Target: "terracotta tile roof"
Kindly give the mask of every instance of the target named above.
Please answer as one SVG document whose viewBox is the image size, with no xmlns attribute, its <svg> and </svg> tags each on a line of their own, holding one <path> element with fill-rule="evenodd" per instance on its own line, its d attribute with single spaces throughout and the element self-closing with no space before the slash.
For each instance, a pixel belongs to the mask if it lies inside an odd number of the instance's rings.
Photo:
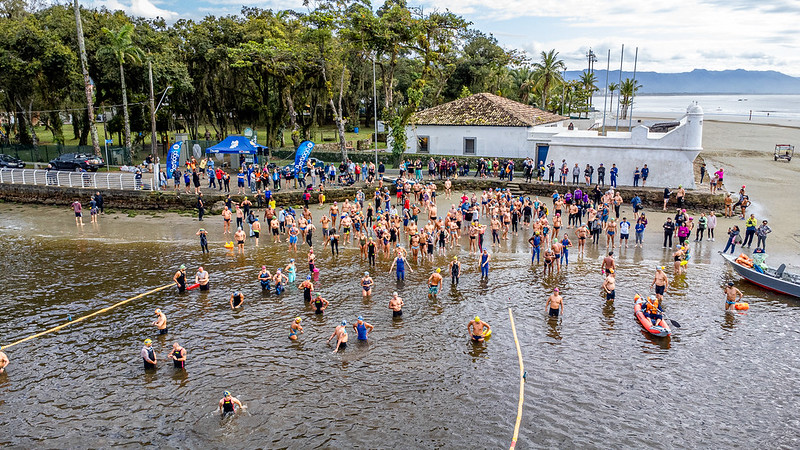
<svg viewBox="0 0 800 450">
<path fill-rule="evenodd" d="M 479 93 L 467 97 L 433 107 L 414 113 L 409 122 L 414 125 L 488 126 L 526 127 L 557 122 L 566 118 L 531 106 L 489 93 Z"/>
</svg>

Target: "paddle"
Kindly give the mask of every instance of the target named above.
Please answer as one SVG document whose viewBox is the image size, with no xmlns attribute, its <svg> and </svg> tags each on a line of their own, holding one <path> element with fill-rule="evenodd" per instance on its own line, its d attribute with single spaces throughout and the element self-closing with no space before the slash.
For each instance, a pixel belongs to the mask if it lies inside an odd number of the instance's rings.
<svg viewBox="0 0 800 450">
<path fill-rule="evenodd" d="M 660 308 L 659 308 L 662 313 L 662 317 L 666 320 L 668 320 L 671 324 L 677 328 L 681 328 L 681 325 L 676 321 L 672 319 L 668 318 L 664 310 Z M 646 299 L 646 297 L 642 297 L 641 295 L 637 293 L 642 299 Z"/>
</svg>

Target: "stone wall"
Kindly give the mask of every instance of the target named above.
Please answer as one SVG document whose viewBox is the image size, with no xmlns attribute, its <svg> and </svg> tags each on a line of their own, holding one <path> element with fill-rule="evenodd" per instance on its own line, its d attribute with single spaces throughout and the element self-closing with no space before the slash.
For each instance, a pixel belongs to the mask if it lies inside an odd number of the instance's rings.
<svg viewBox="0 0 800 450">
<path fill-rule="evenodd" d="M 103 194 L 105 207 L 116 209 L 151 210 L 193 210 L 196 206 L 196 196 L 187 194 L 178 195 L 172 191 L 164 192 L 105 190 L 99 190 Z M 91 189 L 35 185 L 0 184 L 0 200 L 10 202 L 67 206 L 78 199 L 86 206 L 95 190 Z M 538 196 L 543 200 L 549 200 L 555 190 L 563 194 L 569 186 L 565 187 L 543 183 L 505 182 L 493 179 L 460 178 L 453 181 L 453 191 L 458 196 L 463 192 L 478 192 L 490 189 L 510 188 L 515 195 Z M 661 208 L 663 196 L 663 190 L 659 188 L 635 188 L 623 186 L 618 189 L 627 203 L 635 194 L 639 195 L 645 205 L 652 208 Z M 724 196 L 720 195 L 712 196 L 706 192 L 688 191 L 686 195 L 687 208 L 696 210 L 723 209 Z M 354 199 L 358 188 L 329 188 L 326 192 L 326 203 Z M 302 191 L 274 193 L 274 198 L 279 206 L 302 205 Z M 203 193 L 208 213 L 214 214 L 221 212 L 225 195 Z M 372 191 L 362 187 L 368 200 L 372 198 Z M 442 182 L 437 181 L 438 193 L 443 191 Z M 231 197 L 236 201 L 241 201 L 244 196 L 235 195 Z M 312 197 L 313 202 L 317 201 L 316 192 Z M 674 195 L 670 204 L 674 209 Z"/>
</svg>

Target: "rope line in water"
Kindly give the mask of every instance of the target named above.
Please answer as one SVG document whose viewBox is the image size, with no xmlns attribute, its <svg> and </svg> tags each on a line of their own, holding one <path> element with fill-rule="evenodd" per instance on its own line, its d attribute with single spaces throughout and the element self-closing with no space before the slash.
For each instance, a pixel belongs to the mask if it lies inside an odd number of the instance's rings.
<svg viewBox="0 0 800 450">
<path fill-rule="evenodd" d="M 513 437 L 511 442 L 510 449 L 513 450 L 517 442 L 522 416 L 522 412 L 524 397 L 525 374 L 523 360 L 515 326 L 514 318 L 510 306 L 508 309 L 510 321 L 518 358 L 520 375 L 519 402 Z"/>
<path fill-rule="evenodd" d="M 0 347 L 0 350 L 4 350 L 8 348 L 33 339 L 62 329 L 66 327 L 103 313 L 132 301 L 160 291 L 175 285 L 175 283 L 170 283 L 170 284 L 159 287 L 135 296 L 89 314 L 63 324 L 22 339 L 7 345 Z"/>
</svg>

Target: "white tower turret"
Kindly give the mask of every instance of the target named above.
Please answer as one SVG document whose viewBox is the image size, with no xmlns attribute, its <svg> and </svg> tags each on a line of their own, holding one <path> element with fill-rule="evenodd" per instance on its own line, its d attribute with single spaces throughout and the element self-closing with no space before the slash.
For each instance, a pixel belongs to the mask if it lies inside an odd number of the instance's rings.
<svg viewBox="0 0 800 450">
<path fill-rule="evenodd" d="M 703 110 L 696 102 L 687 107 L 686 118 L 686 129 L 684 145 L 684 149 L 702 150 Z"/>
</svg>

